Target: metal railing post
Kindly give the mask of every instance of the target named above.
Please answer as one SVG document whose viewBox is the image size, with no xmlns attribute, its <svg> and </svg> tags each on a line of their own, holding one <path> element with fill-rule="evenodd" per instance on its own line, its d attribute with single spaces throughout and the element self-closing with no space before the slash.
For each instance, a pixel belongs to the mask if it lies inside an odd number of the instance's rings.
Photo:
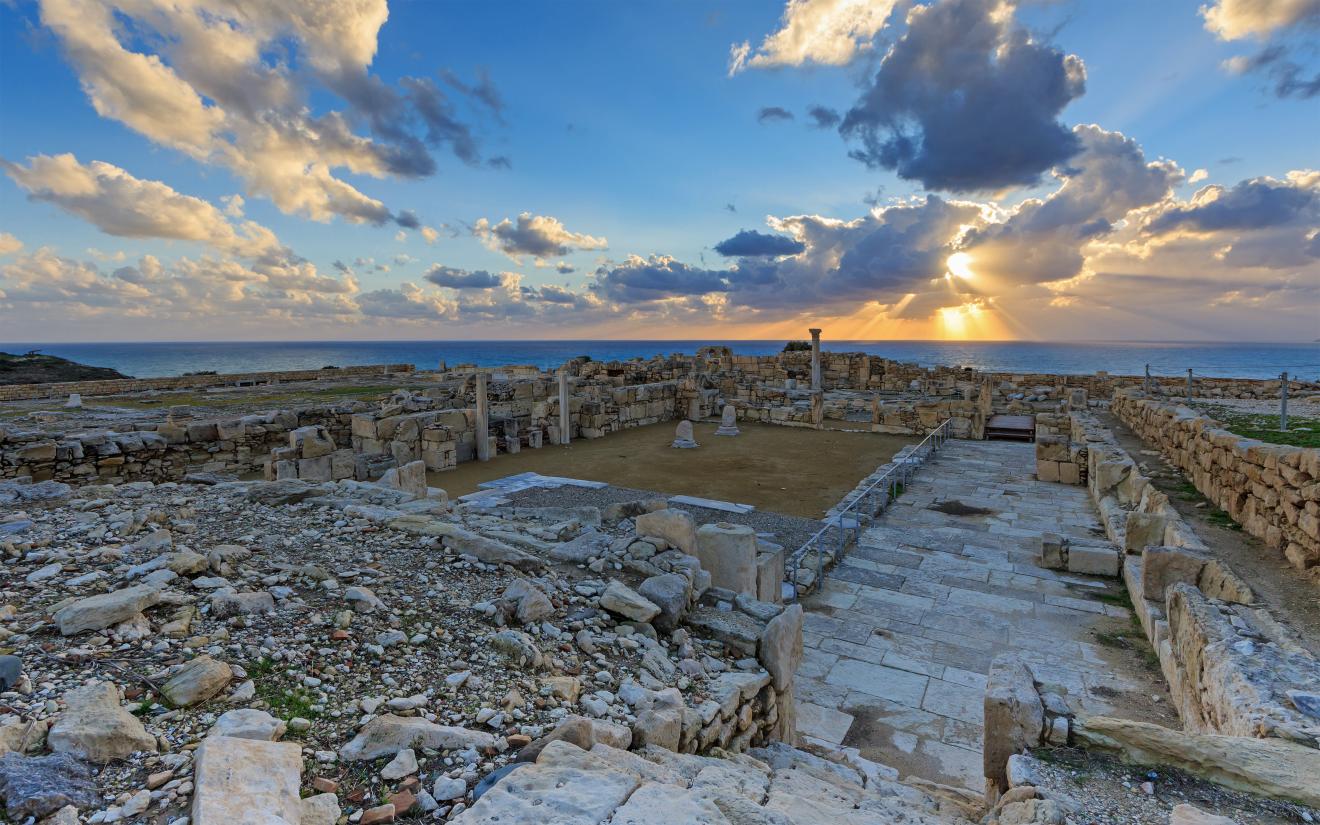
<svg viewBox="0 0 1320 825">
<path fill-rule="evenodd" d="M 1280 390 L 1281 394 L 1280 401 L 1280 431 L 1285 433 L 1288 429 L 1287 412 L 1288 390 L 1288 374 L 1285 370 L 1280 376 L 1281 384 Z"/>
</svg>

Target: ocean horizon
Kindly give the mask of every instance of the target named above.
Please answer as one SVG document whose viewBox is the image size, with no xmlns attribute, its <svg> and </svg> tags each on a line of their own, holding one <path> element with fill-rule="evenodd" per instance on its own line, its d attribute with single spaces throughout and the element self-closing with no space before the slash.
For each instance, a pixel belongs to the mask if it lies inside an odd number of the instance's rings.
<svg viewBox="0 0 1320 825">
<path fill-rule="evenodd" d="M 334 366 L 397 363 L 424 369 L 467 364 L 490 367 L 519 364 L 551 369 L 580 354 L 604 361 L 693 352 L 700 346 L 723 345 L 742 355 L 766 355 L 783 351 L 784 339 L 771 340 L 318 341 L 47 343 L 0 343 L 0 351 L 19 353 L 34 350 L 94 366 L 107 367 L 135 377 L 161 377 L 201 371 L 228 373 L 310 369 Z M 860 352 L 927 367 L 939 365 L 1018 373 L 1088 374 L 1103 370 L 1113 374 L 1140 375 L 1148 364 L 1153 375 L 1185 376 L 1187 369 L 1206 377 L 1277 378 L 1282 371 L 1303 381 L 1320 378 L 1320 343 L 1091 342 L 824 340 L 822 348 L 838 352 Z"/>
</svg>

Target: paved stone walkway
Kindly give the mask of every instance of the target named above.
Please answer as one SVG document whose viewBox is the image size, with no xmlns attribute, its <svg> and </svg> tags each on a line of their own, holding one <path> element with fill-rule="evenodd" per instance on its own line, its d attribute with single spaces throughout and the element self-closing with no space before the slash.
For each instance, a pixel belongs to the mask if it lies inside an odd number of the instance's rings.
<svg viewBox="0 0 1320 825">
<path fill-rule="evenodd" d="M 1087 631 L 1103 615 L 1127 617 L 1128 611 L 1092 597 L 1106 587 L 1103 580 L 1045 570 L 1035 564 L 1041 532 L 1053 531 L 1097 544 L 1105 541 L 1084 489 L 1034 479 L 1034 444 L 952 440 L 910 483 L 907 489 L 830 574 L 819 592 L 806 600 L 805 655 L 797 677 L 799 730 L 804 736 L 859 749 L 863 756 L 897 767 L 902 773 L 982 792 L 981 729 L 985 675 L 995 654 L 1016 650 L 1031 664 L 1038 680 L 1063 688 L 1072 706 L 1094 713 L 1113 712 L 1105 697 L 1133 687 L 1112 675 Z M 931 508 L 943 502 L 948 513 Z"/>
</svg>

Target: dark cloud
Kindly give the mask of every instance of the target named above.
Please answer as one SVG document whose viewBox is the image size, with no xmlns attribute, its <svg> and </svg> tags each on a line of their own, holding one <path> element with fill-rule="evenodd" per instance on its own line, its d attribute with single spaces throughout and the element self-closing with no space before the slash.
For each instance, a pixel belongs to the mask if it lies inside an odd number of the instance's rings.
<svg viewBox="0 0 1320 825">
<path fill-rule="evenodd" d="M 432 146 L 448 146 L 455 156 L 469 165 L 477 165 L 481 159 L 477 143 L 469 126 L 458 118 L 452 104 L 434 82 L 426 78 L 405 77 L 399 80 L 424 128 L 426 143 Z"/>
<path fill-rule="evenodd" d="M 839 124 L 843 117 L 834 109 L 820 105 L 812 105 L 807 112 L 808 116 L 812 121 L 811 125 L 816 128 L 823 129 L 833 128 Z"/>
<path fill-rule="evenodd" d="M 459 289 L 490 289 L 500 286 L 502 282 L 500 276 L 484 270 L 469 271 L 437 264 L 431 267 L 422 277 L 427 281 L 438 286 Z"/>
<path fill-rule="evenodd" d="M 479 219 L 472 227 L 471 232 L 489 245 L 516 260 L 525 255 L 540 259 L 565 256 L 575 249 L 604 249 L 607 245 L 606 240 L 567 230 L 559 220 L 550 216 L 540 216 L 525 212 L 518 215 L 516 222 L 506 219 L 493 226 L 487 218 Z"/>
<path fill-rule="evenodd" d="M 569 274 L 576 271 L 576 267 L 564 261 L 560 261 L 556 263 L 555 268 L 556 272 L 563 274 Z"/>
<path fill-rule="evenodd" d="M 1320 220 L 1320 195 L 1315 188 L 1299 186 L 1290 181 L 1259 178 L 1240 182 L 1230 189 L 1219 186 L 1206 187 L 1193 202 L 1168 209 L 1147 223 L 1146 231 L 1157 234 L 1180 228 L 1206 232 L 1229 230 L 1259 229 Z M 1203 197 L 1211 193 L 1215 197 Z"/>
<path fill-rule="evenodd" d="M 512 165 L 511 160 L 506 156 L 501 155 L 499 156 L 494 156 L 488 159 L 487 164 L 490 168 L 503 169 L 511 169 Z"/>
<path fill-rule="evenodd" d="M 410 210 L 403 210 L 395 214 L 394 219 L 395 223 L 402 227 L 410 229 L 416 229 L 420 228 L 421 224 L 420 220 L 416 214 Z"/>
<path fill-rule="evenodd" d="M 1218 160 L 1217 163 L 1223 165 L 1230 165 L 1240 163 L 1245 159 L 1239 156 L 1227 156 Z"/>
<path fill-rule="evenodd" d="M 759 110 L 757 117 L 758 122 L 763 124 L 774 121 L 784 121 L 793 120 L 793 116 L 791 112 L 781 107 L 775 106 L 764 107 Z"/>
<path fill-rule="evenodd" d="M 488 72 L 484 69 L 477 69 L 477 81 L 472 84 L 466 84 L 452 71 L 446 69 L 441 71 L 440 76 L 444 82 L 460 92 L 483 104 L 498 118 L 502 118 L 504 110 L 504 100 L 491 80 Z"/>
<path fill-rule="evenodd" d="M 715 245 L 714 250 L 724 257 L 771 257 L 798 254 L 805 250 L 805 246 L 802 242 L 780 235 L 774 235 L 753 230 L 742 230 L 733 236 Z"/>
<path fill-rule="evenodd" d="M 736 213 L 737 211 L 735 204 L 731 203 L 726 203 L 725 207 L 726 211 L 732 213 Z"/>
<path fill-rule="evenodd" d="M 602 267 L 597 270 L 593 287 L 603 298 L 624 303 L 644 302 L 680 296 L 697 296 L 715 292 L 723 292 L 729 289 L 726 279 L 728 272 L 693 267 L 669 257 L 654 255 L 646 259 L 634 256 L 623 263 L 612 267 Z"/>
<path fill-rule="evenodd" d="M 839 129 L 845 137 L 861 140 L 861 147 L 849 154 L 871 167 L 894 170 L 901 178 L 918 181 L 928 189 L 965 192 L 1035 184 L 1043 172 L 1066 161 L 1081 149 L 1078 139 L 1057 118 L 1065 106 L 1084 92 L 1085 71 L 1081 60 L 1035 39 L 1016 24 L 997 0 L 951 0 L 912 9 L 908 31 L 894 44 L 859 100 L 847 113 Z"/>
</svg>

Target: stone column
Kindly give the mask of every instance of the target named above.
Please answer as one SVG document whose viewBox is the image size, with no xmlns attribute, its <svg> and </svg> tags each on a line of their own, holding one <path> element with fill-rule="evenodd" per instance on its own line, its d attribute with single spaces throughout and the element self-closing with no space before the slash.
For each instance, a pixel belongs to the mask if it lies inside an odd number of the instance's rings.
<svg viewBox="0 0 1320 825">
<path fill-rule="evenodd" d="M 809 330 L 812 337 L 811 347 L 811 388 L 813 391 L 822 389 L 821 372 L 821 358 L 820 341 L 821 329 L 817 328 L 813 328 Z"/>
<path fill-rule="evenodd" d="M 489 446 L 489 414 L 487 394 L 487 375 L 479 370 L 476 375 L 476 419 L 475 444 L 478 461 L 489 461 L 491 457 Z"/>
<path fill-rule="evenodd" d="M 570 404 L 568 374 L 565 368 L 561 368 L 558 375 L 560 444 L 567 445 L 571 442 Z"/>
</svg>

